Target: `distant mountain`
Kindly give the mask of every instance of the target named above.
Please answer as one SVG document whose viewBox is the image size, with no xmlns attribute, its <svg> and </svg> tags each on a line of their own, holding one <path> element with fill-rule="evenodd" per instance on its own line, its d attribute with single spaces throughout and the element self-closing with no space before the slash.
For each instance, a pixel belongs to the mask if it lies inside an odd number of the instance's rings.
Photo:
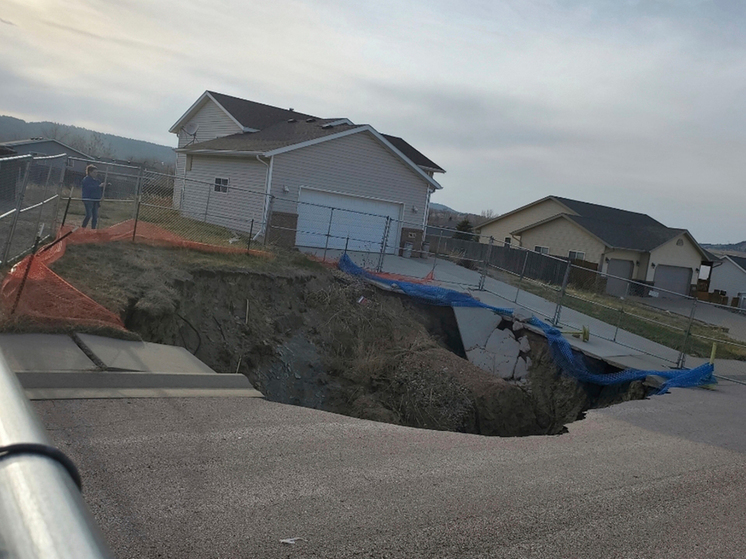
<svg viewBox="0 0 746 559">
<path fill-rule="evenodd" d="M 430 206 L 429 206 L 431 210 L 440 211 L 444 211 L 454 213 L 460 213 L 455 210 L 443 204 L 435 203 L 430 202 Z"/>
<path fill-rule="evenodd" d="M 746 240 L 738 243 L 724 244 L 702 244 L 702 247 L 707 249 L 707 250 L 725 253 L 746 253 Z"/>
<path fill-rule="evenodd" d="M 27 122 L 21 119 L 0 115 L 0 142 L 40 137 L 56 139 L 72 147 L 95 157 L 102 157 L 141 163 L 153 166 L 171 168 L 175 167 L 176 155 L 171 147 L 148 142 L 95 131 L 75 126 L 49 122 Z"/>
</svg>

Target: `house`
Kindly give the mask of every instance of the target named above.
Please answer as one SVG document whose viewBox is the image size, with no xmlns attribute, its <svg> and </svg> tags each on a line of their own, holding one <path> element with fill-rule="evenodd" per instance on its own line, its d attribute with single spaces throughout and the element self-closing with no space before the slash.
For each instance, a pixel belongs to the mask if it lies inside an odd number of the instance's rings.
<svg viewBox="0 0 746 559">
<path fill-rule="evenodd" d="M 746 257 L 742 256 L 729 255 L 725 255 L 713 264 L 710 277 L 710 290 L 723 292 L 732 305 L 737 306 L 742 306 L 742 302 L 746 302 Z M 745 297 L 738 297 L 741 293 Z"/>
<path fill-rule="evenodd" d="M 206 90 L 169 130 L 178 136 L 176 179 L 174 189 L 174 206 L 185 215 L 234 229 L 266 234 L 272 242 L 293 246 L 342 248 L 347 244 L 351 250 L 375 250 L 387 233 L 387 251 L 392 252 L 410 241 L 417 250 L 422 241 L 431 193 L 441 187 L 433 177 L 444 170 L 401 138 L 380 133 L 370 125 L 355 124 L 346 118 L 320 118 L 293 110 L 275 107 Z"/>
<path fill-rule="evenodd" d="M 84 172 L 86 166 L 93 157 L 67 145 L 55 139 L 37 137 L 28 139 L 4 142 L 0 143 L 0 147 L 5 147 L 13 149 L 19 155 L 47 156 L 65 154 L 74 159 L 61 160 L 52 164 L 54 166 L 60 166 L 65 165 L 69 171 Z"/>
<path fill-rule="evenodd" d="M 622 279 L 629 279 L 658 288 L 657 295 L 663 297 L 675 296 L 667 291 L 688 295 L 697 282 L 701 265 L 710 262 L 712 258 L 685 229 L 669 228 L 648 215 L 570 199 L 557 196 L 548 196 L 479 225 L 476 229 L 484 243 L 489 238 L 559 257 L 596 263 L 601 272 L 609 275 L 606 287 L 607 293 L 617 296 L 627 295 L 630 284 Z"/>
</svg>

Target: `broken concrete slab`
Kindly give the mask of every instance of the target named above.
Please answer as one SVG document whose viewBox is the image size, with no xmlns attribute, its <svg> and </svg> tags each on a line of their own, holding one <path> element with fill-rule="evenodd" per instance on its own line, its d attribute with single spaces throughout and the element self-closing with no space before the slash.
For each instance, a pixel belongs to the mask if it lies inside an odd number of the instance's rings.
<svg viewBox="0 0 746 559">
<path fill-rule="evenodd" d="M 529 353 L 531 349 L 528 338 L 527 336 L 523 336 L 518 339 L 520 350 L 523 353 Z"/>
<path fill-rule="evenodd" d="M 513 376 L 516 363 L 517 353 L 515 357 L 510 357 L 498 354 L 494 357 L 494 373 L 504 380 L 510 380 Z"/>
<path fill-rule="evenodd" d="M 526 358 L 520 357 L 515 364 L 515 368 L 513 374 L 513 378 L 516 380 L 521 380 L 526 378 L 531 362 L 530 358 Z"/>
<path fill-rule="evenodd" d="M 487 351 L 482 348 L 474 348 L 466 352 L 468 360 L 473 364 L 485 371 L 492 373 L 495 373 L 495 354 L 491 352 Z"/>
<path fill-rule="evenodd" d="M 465 351 L 478 347 L 484 347 L 489 337 L 500 323 L 502 319 L 500 315 L 489 309 L 478 307 L 454 307 L 453 309 L 458 325 L 462 341 Z"/>
<path fill-rule="evenodd" d="M 502 330 L 496 329 L 491 334 L 485 346 L 486 350 L 506 359 L 514 364 L 520 352 L 520 345 L 513 335 L 512 331 L 508 330 Z"/>
<path fill-rule="evenodd" d="M 184 348 L 146 342 L 122 340 L 87 334 L 78 334 L 79 339 L 109 370 L 191 374 L 203 373 L 214 374 L 213 370 L 190 353 Z"/>
<path fill-rule="evenodd" d="M 0 348 L 11 370 L 17 373 L 22 372 L 51 371 L 97 371 L 97 367 L 69 336 L 61 334 L 0 334 Z"/>
</svg>

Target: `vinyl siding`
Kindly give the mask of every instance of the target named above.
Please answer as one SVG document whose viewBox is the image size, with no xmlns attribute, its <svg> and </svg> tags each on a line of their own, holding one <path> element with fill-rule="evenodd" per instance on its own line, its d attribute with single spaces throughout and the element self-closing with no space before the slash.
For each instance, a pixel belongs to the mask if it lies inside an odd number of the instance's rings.
<svg viewBox="0 0 746 559">
<path fill-rule="evenodd" d="M 273 203 L 273 211 L 296 213 L 299 187 L 303 186 L 315 189 L 399 203 L 403 203 L 402 226 L 423 230 L 429 188 L 429 184 L 397 156 L 384 147 L 372 134 L 361 132 L 275 156 L 273 166 L 272 193 L 276 198 Z"/>
<path fill-rule="evenodd" d="M 698 278 L 698 274 L 695 270 L 699 268 L 701 264 L 703 256 L 685 234 L 681 234 L 662 245 L 651 252 L 650 261 L 651 264 L 683 267 L 692 269 L 692 284 L 696 283 Z M 655 273 L 655 269 L 648 265 L 647 274 L 647 281 L 653 281 Z M 676 246 L 677 239 L 683 239 L 684 243 L 683 246 Z"/>
<path fill-rule="evenodd" d="M 566 258 L 569 256 L 569 251 L 585 251 L 585 261 L 599 262 L 605 248 L 604 244 L 588 234 L 584 230 L 565 219 L 560 218 L 523 232 L 521 236 L 521 246 L 533 251 L 536 245 L 549 247 L 549 254 L 555 256 Z"/>
<path fill-rule="evenodd" d="M 558 203 L 550 199 L 533 206 L 529 207 L 507 216 L 485 226 L 477 229 L 480 233 L 480 242 L 489 243 L 489 238 L 493 237 L 495 241 L 502 243 L 506 237 L 511 236 L 511 232 L 521 228 L 544 220 L 555 215 L 568 212 L 568 210 Z"/>
<path fill-rule="evenodd" d="M 727 259 L 723 259 L 722 264 L 712 269 L 710 285 L 710 291 L 719 290 L 726 291 L 729 300 L 736 296 L 741 292 L 746 292 L 746 273 L 740 268 Z"/>
<path fill-rule="evenodd" d="M 202 105 L 190 120 L 184 123 L 183 128 L 193 123 L 199 125 L 196 135 L 196 139 L 182 131 L 178 131 L 178 147 L 182 148 L 194 140 L 198 143 L 233 134 L 239 133 L 243 131 L 223 110 L 210 99 L 205 99 Z M 183 184 L 183 176 L 186 159 L 186 154 L 177 154 L 176 171 L 176 177 L 174 188 L 174 207 L 178 208 Z"/>
<path fill-rule="evenodd" d="M 251 220 L 255 220 L 254 231 L 258 231 L 262 220 L 265 198 L 266 166 L 255 160 L 240 158 L 193 156 L 192 169 L 186 173 L 186 187 L 183 199 L 182 213 L 190 217 L 237 230 L 249 231 Z M 229 178 L 228 192 L 214 192 L 214 182 L 216 178 Z"/>
</svg>

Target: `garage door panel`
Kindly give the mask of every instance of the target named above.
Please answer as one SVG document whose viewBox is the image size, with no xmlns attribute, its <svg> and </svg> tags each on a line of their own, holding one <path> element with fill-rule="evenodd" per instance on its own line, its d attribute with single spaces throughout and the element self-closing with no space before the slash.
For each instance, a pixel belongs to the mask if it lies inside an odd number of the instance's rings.
<svg viewBox="0 0 746 559">
<path fill-rule="evenodd" d="M 616 276 L 607 278 L 606 293 L 618 297 L 625 297 L 629 291 L 629 282 L 623 280 L 632 278 L 634 267 L 633 261 L 618 259 L 610 259 L 606 272 L 610 276 Z"/>
<path fill-rule="evenodd" d="M 401 206 L 398 204 L 307 189 L 301 191 L 298 206 L 298 230 L 295 241 L 298 246 L 323 247 L 327 245 L 327 232 L 329 233 L 328 248 L 343 249 L 347 243 L 348 250 L 378 252 L 380 248 L 388 218 L 399 220 Z M 396 220 L 388 237 L 387 252 L 394 253 L 398 237 L 398 222 Z"/>
<path fill-rule="evenodd" d="M 684 295 L 689 295 L 692 276 L 692 272 L 691 268 L 663 265 L 658 265 L 655 272 L 654 281 L 654 287 L 660 290 L 666 291 L 659 291 L 659 297 L 666 298 L 676 298 L 677 294 Z"/>
</svg>

